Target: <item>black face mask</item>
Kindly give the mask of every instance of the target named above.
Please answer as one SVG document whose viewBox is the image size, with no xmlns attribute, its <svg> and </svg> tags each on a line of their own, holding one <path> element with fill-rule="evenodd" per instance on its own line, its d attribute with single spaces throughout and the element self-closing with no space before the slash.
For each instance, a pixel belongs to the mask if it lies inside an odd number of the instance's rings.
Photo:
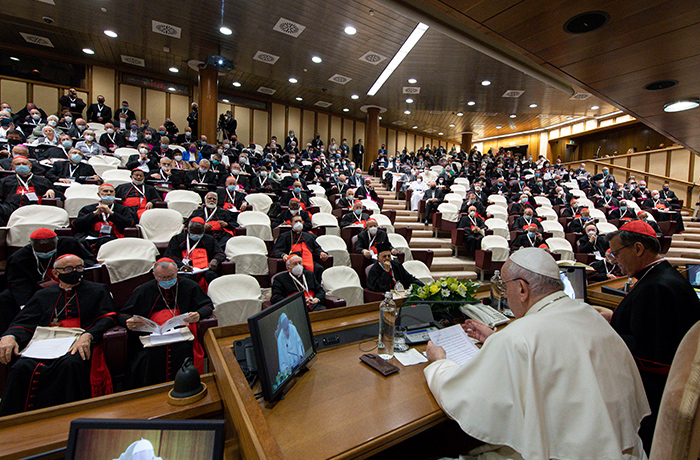
<svg viewBox="0 0 700 460">
<path fill-rule="evenodd" d="M 59 280 L 64 283 L 70 285 L 75 285 L 81 282 L 83 278 L 83 273 L 75 270 L 69 273 L 61 273 L 57 275 Z"/>
</svg>

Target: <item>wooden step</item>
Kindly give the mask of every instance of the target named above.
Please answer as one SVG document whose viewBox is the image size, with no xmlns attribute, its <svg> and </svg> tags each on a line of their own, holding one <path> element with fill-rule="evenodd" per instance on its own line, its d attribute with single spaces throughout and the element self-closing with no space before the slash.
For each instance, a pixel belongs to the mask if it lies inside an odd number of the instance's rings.
<svg viewBox="0 0 700 460">
<path fill-rule="evenodd" d="M 675 248 L 671 247 L 666 254 L 665 257 L 676 257 L 700 260 L 700 250 L 696 249 L 680 248 Z"/>
<path fill-rule="evenodd" d="M 421 230 L 413 229 L 412 234 L 412 238 L 430 238 L 434 235 L 432 230 Z"/>
<path fill-rule="evenodd" d="M 396 218 L 396 222 L 406 222 L 417 223 L 418 215 L 416 214 L 414 215 L 397 215 Z"/>
<path fill-rule="evenodd" d="M 434 259 L 432 260 L 437 260 L 438 258 L 451 257 L 453 256 L 453 250 L 450 248 L 428 248 L 433 251 Z M 412 244 L 408 245 L 412 247 Z M 419 249 L 417 248 L 412 248 L 415 249 Z M 422 248 L 425 249 L 427 248 Z"/>
<path fill-rule="evenodd" d="M 475 264 L 474 260 L 469 260 L 465 258 L 457 257 L 441 257 L 439 258 L 434 258 L 431 268 L 431 272 L 445 272 L 456 271 L 475 270 Z M 449 274 L 443 275 L 448 276 Z"/>
<path fill-rule="evenodd" d="M 390 204 L 384 203 L 382 210 L 388 210 L 405 211 L 405 206 L 400 204 Z M 398 212 L 397 215 L 398 217 Z"/>
<path fill-rule="evenodd" d="M 454 271 L 448 275 L 459 280 L 475 280 L 478 278 L 478 274 L 474 271 Z M 446 276 L 446 274 L 442 272 L 433 272 L 431 267 L 431 274 L 436 281 Z"/>
<path fill-rule="evenodd" d="M 452 248 L 451 240 L 444 238 L 431 238 L 419 237 L 421 238 L 412 237 L 411 241 L 409 246 L 414 249 L 420 249 L 443 248 Z"/>
<path fill-rule="evenodd" d="M 682 257 L 665 257 L 666 260 L 672 265 L 679 265 L 696 264 L 700 263 L 698 259 Z"/>
<path fill-rule="evenodd" d="M 402 209 L 397 210 L 396 215 L 399 216 L 404 216 L 409 215 L 413 216 L 417 218 L 417 212 L 408 210 L 402 207 Z"/>
<path fill-rule="evenodd" d="M 432 226 L 426 226 L 425 224 L 417 222 L 415 219 L 409 222 L 399 221 L 395 222 L 394 227 L 397 228 L 411 227 L 415 230 L 431 230 L 432 233 Z"/>
</svg>

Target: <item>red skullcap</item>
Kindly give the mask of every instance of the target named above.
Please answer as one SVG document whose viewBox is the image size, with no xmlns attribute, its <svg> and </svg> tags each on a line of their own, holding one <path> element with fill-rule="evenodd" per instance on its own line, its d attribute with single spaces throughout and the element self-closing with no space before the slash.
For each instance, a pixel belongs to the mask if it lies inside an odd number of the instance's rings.
<svg viewBox="0 0 700 460">
<path fill-rule="evenodd" d="M 80 257 L 74 254 L 64 254 L 56 259 L 56 261 L 58 261 L 67 257 Z"/>
<path fill-rule="evenodd" d="M 57 237 L 57 235 L 53 230 L 46 228 L 40 228 L 31 233 L 30 238 L 30 239 L 35 240 L 49 239 Z"/>
<path fill-rule="evenodd" d="M 104 187 L 107 186 L 114 188 L 115 187 L 111 184 L 109 183 L 104 183 L 102 184 L 97 188 L 100 189 Z"/>
<path fill-rule="evenodd" d="M 644 210 L 637 212 L 637 216 L 638 218 L 641 214 L 645 214 L 646 212 L 647 211 L 642 211 Z"/>
<path fill-rule="evenodd" d="M 20 155 L 16 156 L 12 159 L 16 159 L 18 158 L 27 160 L 29 159 L 25 156 Z"/>
<path fill-rule="evenodd" d="M 354 204 L 362 204 L 361 200 L 356 200 L 355 199 Z"/>
<path fill-rule="evenodd" d="M 164 262 L 169 262 L 174 264 L 175 263 L 173 259 L 163 257 L 159 259 L 154 263 L 157 264 Z"/>
<path fill-rule="evenodd" d="M 634 220 L 623 225 L 620 230 L 652 237 L 657 237 L 656 233 L 652 227 L 647 223 L 643 221 L 639 220 Z"/>
<path fill-rule="evenodd" d="M 199 217 L 196 217 L 192 219 L 191 218 L 190 223 L 196 223 L 205 224 L 205 222 L 203 218 Z"/>
</svg>

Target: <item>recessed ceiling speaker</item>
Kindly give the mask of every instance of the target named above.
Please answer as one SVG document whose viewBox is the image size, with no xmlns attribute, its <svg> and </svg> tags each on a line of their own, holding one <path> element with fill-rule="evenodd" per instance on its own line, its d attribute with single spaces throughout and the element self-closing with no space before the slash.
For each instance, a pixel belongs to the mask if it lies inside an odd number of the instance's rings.
<svg viewBox="0 0 700 460">
<path fill-rule="evenodd" d="M 666 89 L 675 86 L 679 82 L 676 80 L 658 80 L 660 81 L 655 81 L 648 84 L 644 86 L 644 89 L 652 91 Z"/>
<path fill-rule="evenodd" d="M 581 34 L 591 32 L 604 26 L 609 21 L 610 17 L 608 13 L 601 11 L 593 11 L 579 14 L 569 19 L 564 25 L 564 31 L 574 34 Z"/>
<path fill-rule="evenodd" d="M 233 61 L 223 56 L 217 55 L 208 55 L 205 62 L 207 66 L 212 66 L 229 71 L 233 70 Z"/>
</svg>

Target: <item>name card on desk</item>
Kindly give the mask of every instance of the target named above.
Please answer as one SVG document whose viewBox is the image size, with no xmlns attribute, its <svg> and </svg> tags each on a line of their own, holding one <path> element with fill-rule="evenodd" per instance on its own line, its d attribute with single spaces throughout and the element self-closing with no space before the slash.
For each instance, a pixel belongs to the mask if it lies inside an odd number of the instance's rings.
<svg viewBox="0 0 700 460">
<path fill-rule="evenodd" d="M 474 357 L 479 351 L 478 347 L 473 343 L 459 324 L 447 328 L 433 331 L 429 333 L 430 338 L 433 343 L 444 348 L 448 359 L 455 362 L 460 366 L 464 365 Z"/>
</svg>

